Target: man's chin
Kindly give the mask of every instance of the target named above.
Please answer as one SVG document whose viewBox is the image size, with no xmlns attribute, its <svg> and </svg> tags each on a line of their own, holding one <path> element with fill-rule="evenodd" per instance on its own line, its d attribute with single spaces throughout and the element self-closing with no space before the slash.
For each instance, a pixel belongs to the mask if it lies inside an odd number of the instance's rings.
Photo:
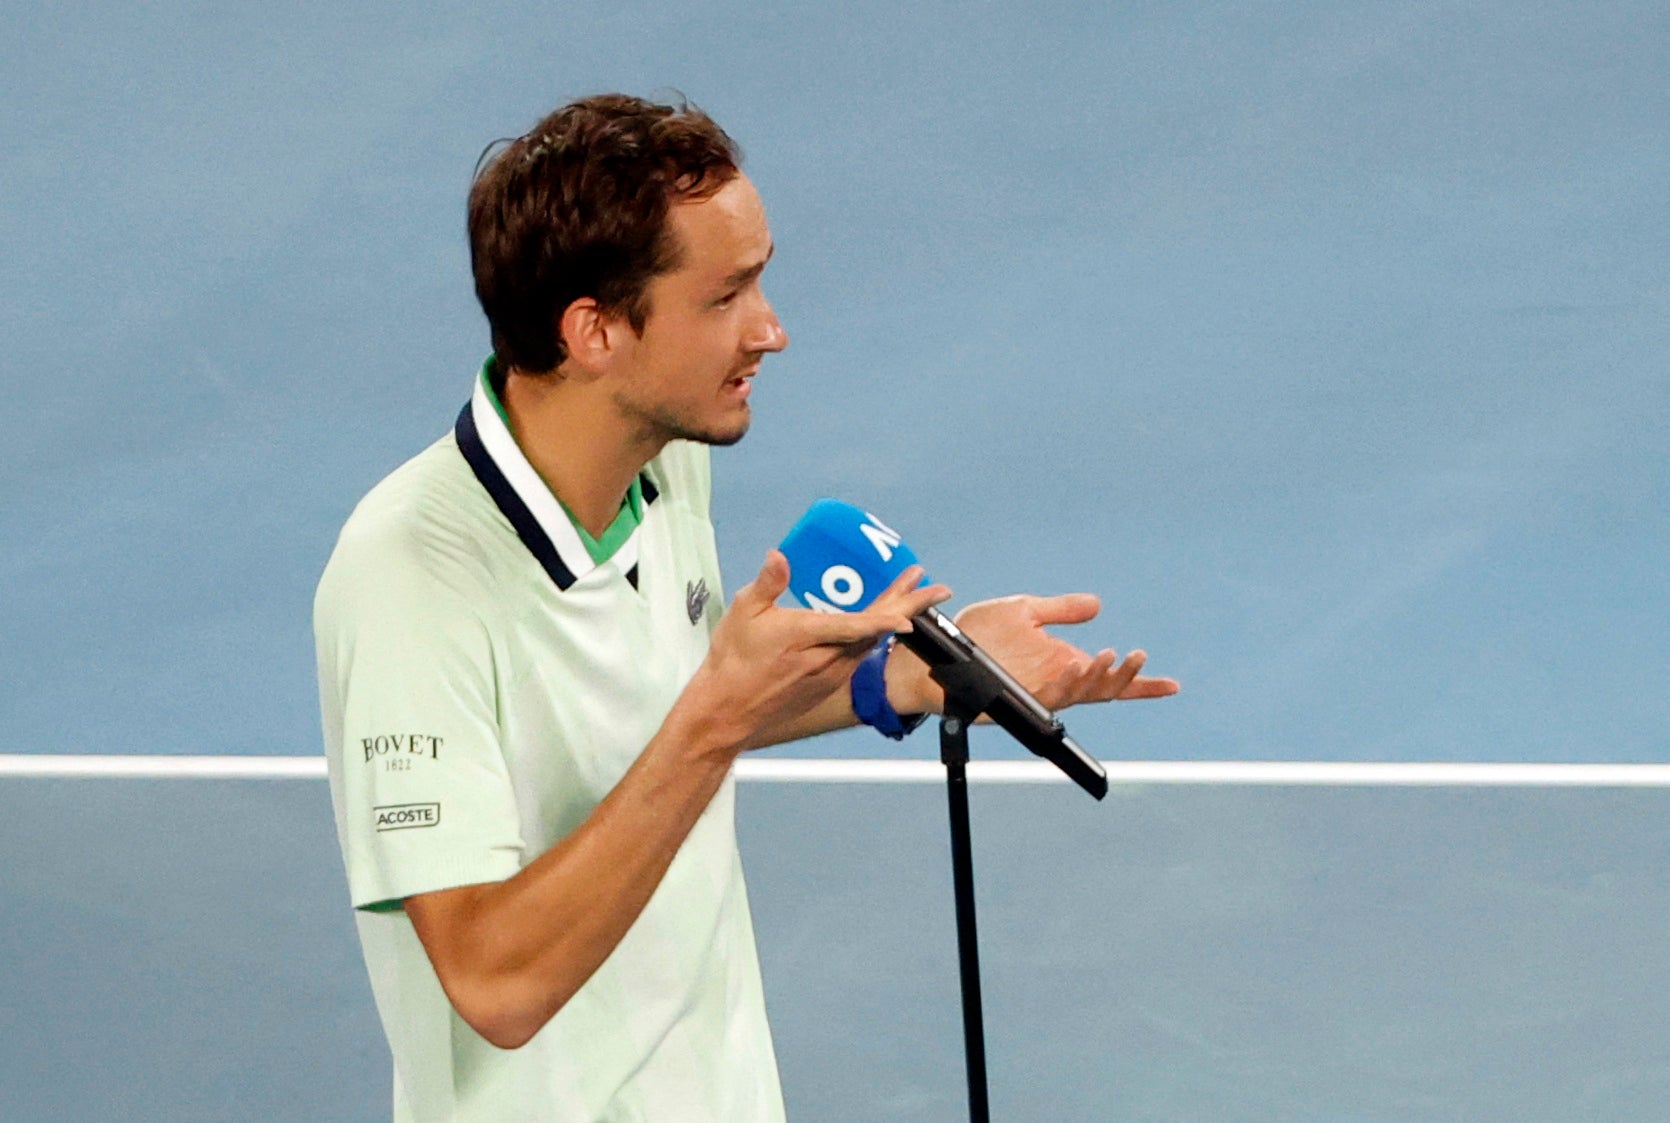
<svg viewBox="0 0 1670 1123">
<path fill-rule="evenodd" d="M 699 439 L 704 443 L 714 447 L 726 447 L 734 445 L 741 441 L 749 428 L 749 419 L 744 419 L 740 424 L 724 431 L 713 433 Z"/>
<path fill-rule="evenodd" d="M 724 426 L 715 425 L 698 428 L 693 426 L 682 427 L 674 433 L 675 439 L 684 439 L 716 447 L 728 447 L 741 441 L 748 431 L 751 421 L 751 411 L 744 405 L 741 417 Z"/>
</svg>

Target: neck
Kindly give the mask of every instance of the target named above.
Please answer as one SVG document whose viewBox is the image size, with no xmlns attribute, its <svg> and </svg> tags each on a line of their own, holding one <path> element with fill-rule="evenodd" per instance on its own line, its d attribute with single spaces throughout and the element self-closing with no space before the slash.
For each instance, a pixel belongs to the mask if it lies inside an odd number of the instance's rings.
<svg viewBox="0 0 1670 1123">
<path fill-rule="evenodd" d="M 532 467 L 588 533 L 600 538 L 616 517 L 632 483 L 643 466 L 658 453 L 665 442 L 635 431 L 595 384 L 559 374 L 529 375 L 510 369 L 505 378 L 502 399 L 513 436 Z"/>
</svg>

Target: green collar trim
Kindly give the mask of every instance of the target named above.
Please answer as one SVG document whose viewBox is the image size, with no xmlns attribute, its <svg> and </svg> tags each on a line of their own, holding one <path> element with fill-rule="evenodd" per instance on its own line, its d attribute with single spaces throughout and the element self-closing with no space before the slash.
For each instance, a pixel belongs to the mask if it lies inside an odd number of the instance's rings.
<svg viewBox="0 0 1670 1123">
<path fill-rule="evenodd" d="M 564 508 L 593 561 L 599 564 L 610 559 L 632 535 L 641 523 L 643 503 L 641 478 L 635 476 L 624 501 L 616 517 L 600 538 L 594 538 L 573 516 L 565 504 Z"/>
</svg>

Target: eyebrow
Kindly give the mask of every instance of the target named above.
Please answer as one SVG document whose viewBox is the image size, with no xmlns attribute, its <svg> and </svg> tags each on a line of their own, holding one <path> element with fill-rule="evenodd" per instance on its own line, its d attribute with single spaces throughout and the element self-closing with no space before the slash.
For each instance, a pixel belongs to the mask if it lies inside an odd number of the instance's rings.
<svg viewBox="0 0 1670 1123">
<path fill-rule="evenodd" d="M 760 274 L 776 251 L 774 241 L 770 246 L 764 259 L 753 265 L 739 269 L 726 276 L 722 283 L 723 287 L 728 289 L 747 282 Z"/>
</svg>

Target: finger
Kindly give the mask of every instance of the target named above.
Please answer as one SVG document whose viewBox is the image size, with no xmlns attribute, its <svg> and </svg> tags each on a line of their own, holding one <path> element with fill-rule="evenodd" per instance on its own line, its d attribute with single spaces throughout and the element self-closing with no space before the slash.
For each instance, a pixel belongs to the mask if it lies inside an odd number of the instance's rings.
<svg viewBox="0 0 1670 1123">
<path fill-rule="evenodd" d="M 1071 593 L 1048 597 L 1030 597 L 1028 606 L 1035 621 L 1043 625 L 1084 623 L 1095 618 L 1101 607 L 1099 597 L 1089 593 Z"/>
<path fill-rule="evenodd" d="M 885 589 L 876 597 L 871 606 L 888 605 L 906 596 L 919 586 L 925 575 L 925 568 L 919 564 L 912 564 L 901 571 Z"/>
<path fill-rule="evenodd" d="M 944 584 L 920 585 L 926 573 L 920 564 L 912 564 L 904 569 L 876 598 L 866 610 L 900 614 L 907 617 L 913 616 L 931 606 L 945 601 L 953 594 Z"/>
<path fill-rule="evenodd" d="M 1117 683 L 1117 690 L 1109 697 L 1122 700 L 1163 697 L 1178 693 L 1181 685 L 1174 679 L 1158 677 L 1144 677 L 1139 673 L 1146 660 L 1146 653 L 1136 650 L 1119 669 L 1109 676 L 1110 682 Z"/>
<path fill-rule="evenodd" d="M 913 564 L 902 571 L 872 603 L 872 607 L 883 604 L 894 605 L 911 601 L 926 601 L 921 607 L 941 602 L 951 595 L 948 587 L 942 584 L 922 584 L 927 572 L 921 564 Z"/>
<path fill-rule="evenodd" d="M 1140 672 L 1146 661 L 1146 653 L 1135 650 L 1115 667 L 1115 652 L 1105 649 L 1079 674 L 1061 685 L 1061 700 L 1051 708 L 1061 708 L 1078 703 L 1165 697 L 1179 692 L 1180 686 L 1175 679 L 1141 676 Z"/>
<path fill-rule="evenodd" d="M 870 607 L 872 611 L 879 607 L 889 614 L 897 613 L 905 618 L 904 626 L 891 630 L 902 632 L 914 630 L 910 620 L 931 607 L 945 602 L 951 598 L 952 592 L 946 585 L 934 584 L 903 593 L 886 605 L 874 604 Z"/>
<path fill-rule="evenodd" d="M 1105 649 L 1089 662 L 1079 673 L 1063 683 L 1060 707 L 1089 702 L 1108 702 L 1120 696 L 1120 692 L 1128 687 L 1145 659 L 1142 652 L 1134 652 L 1116 667 L 1117 654 L 1110 649 Z"/>
<path fill-rule="evenodd" d="M 1138 676 L 1146 661 L 1146 653 L 1138 649 L 1130 653 L 1120 665 L 1109 673 L 1104 684 L 1106 699 L 1118 698 Z"/>
<path fill-rule="evenodd" d="M 1109 693 L 1104 698 L 1104 692 L 1109 689 L 1108 680 L 1118 656 L 1113 649 L 1104 649 L 1086 663 L 1080 672 L 1064 687 L 1062 707 L 1086 701 L 1104 701 L 1114 696 Z"/>
<path fill-rule="evenodd" d="M 1068 658 L 1068 662 L 1052 677 L 1040 683 L 1033 691 L 1038 700 L 1049 709 L 1063 709 L 1080 700 L 1093 682 L 1106 673 L 1108 652 L 1103 652 L 1093 658 L 1075 650 Z"/>
<path fill-rule="evenodd" d="M 813 632 L 810 643 L 840 646 L 874 643 L 888 634 L 912 631 L 911 618 L 931 606 L 948 600 L 953 594 L 947 586 L 938 584 L 916 587 L 926 573 L 921 565 L 908 566 L 862 613 L 821 614 L 807 625 Z"/>
<path fill-rule="evenodd" d="M 1176 679 L 1159 677 L 1137 677 L 1119 696 L 1119 700 L 1134 700 L 1165 697 L 1179 693 L 1180 685 Z"/>
<path fill-rule="evenodd" d="M 841 646 L 873 644 L 890 633 L 909 631 L 912 627 L 910 617 L 902 611 L 882 609 L 873 603 L 870 608 L 858 613 L 829 614 L 813 613 L 805 623 L 808 644 Z"/>
<path fill-rule="evenodd" d="M 918 563 L 913 563 L 899 573 L 877 599 L 909 590 L 916 587 L 925 575 L 925 567 Z"/>
<path fill-rule="evenodd" d="M 733 601 L 733 608 L 740 607 L 757 612 L 773 605 L 787 588 L 790 575 L 789 563 L 784 555 L 775 548 L 767 552 L 761 569 L 755 579 L 738 591 Z"/>
</svg>

